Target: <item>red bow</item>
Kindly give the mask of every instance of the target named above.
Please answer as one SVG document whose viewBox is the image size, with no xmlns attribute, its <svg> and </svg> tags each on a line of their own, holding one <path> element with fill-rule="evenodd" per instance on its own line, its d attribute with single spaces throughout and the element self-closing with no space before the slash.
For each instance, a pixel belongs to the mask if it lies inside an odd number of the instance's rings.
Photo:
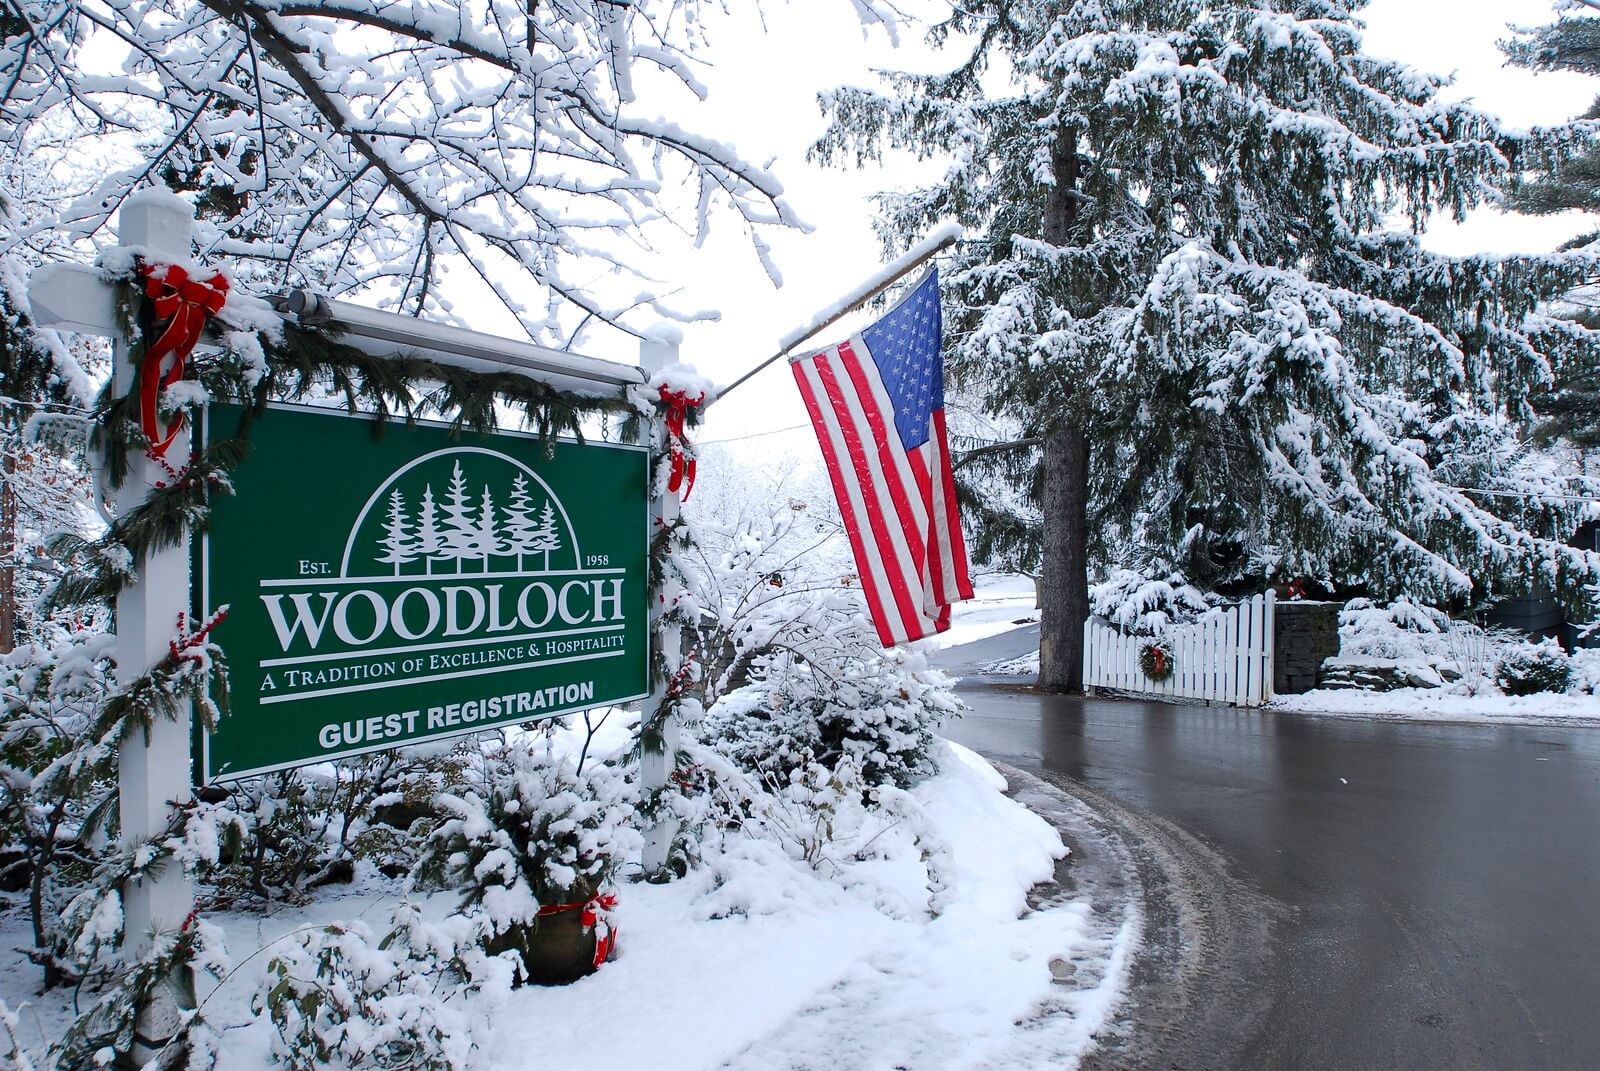
<svg viewBox="0 0 1600 1071">
<path fill-rule="evenodd" d="M 581 910 L 580 920 L 584 930 L 597 930 L 593 963 L 594 969 L 599 969 L 610 955 L 616 943 L 618 929 L 610 922 L 610 913 L 616 906 L 618 901 L 615 894 L 598 894 L 586 902 L 542 906 L 538 909 L 537 916 L 545 916 L 567 911 Z"/>
<path fill-rule="evenodd" d="M 161 391 L 183 377 L 186 362 L 199 338 L 208 316 L 218 313 L 225 304 L 229 283 L 223 275 L 217 273 L 207 280 L 191 279 L 185 269 L 178 265 L 157 266 L 142 264 L 138 268 L 145 281 L 145 295 L 151 299 L 157 319 L 167 321 L 158 338 L 146 348 L 143 366 L 140 370 L 140 407 L 141 427 L 151 444 L 149 450 L 153 457 L 163 457 L 185 423 L 181 414 L 164 430 L 159 422 L 158 405 Z M 173 355 L 172 363 L 163 375 L 161 368 L 163 360 L 168 354 Z"/>
<path fill-rule="evenodd" d="M 685 435 L 685 421 L 688 409 L 703 404 L 705 397 L 704 391 L 690 399 L 686 391 L 674 391 L 663 385 L 659 390 L 660 401 L 668 407 L 665 416 L 671 465 L 667 490 L 674 493 L 683 487 L 682 500 L 687 501 L 695 481 L 696 462 Z"/>
</svg>

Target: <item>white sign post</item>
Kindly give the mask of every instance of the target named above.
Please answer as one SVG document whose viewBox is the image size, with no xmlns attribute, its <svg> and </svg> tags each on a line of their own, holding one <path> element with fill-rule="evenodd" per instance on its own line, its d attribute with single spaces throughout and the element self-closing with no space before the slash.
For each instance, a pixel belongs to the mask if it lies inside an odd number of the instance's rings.
<svg viewBox="0 0 1600 1071">
<path fill-rule="evenodd" d="M 641 794 L 645 795 L 665 787 L 676 764 L 680 727 L 670 714 L 661 725 L 661 748 L 658 752 L 641 746 L 640 764 Z M 659 816 L 655 823 L 643 831 L 642 869 L 647 878 L 664 873 L 677 827 L 676 821 Z M 662 601 L 661 592 L 652 592 L 651 615 L 651 633 L 661 644 L 660 653 L 668 666 L 677 665 L 681 656 L 681 634 L 677 628 L 658 629 L 659 618 L 671 609 Z M 679 349 L 676 344 L 644 341 L 640 349 L 640 366 L 649 377 L 678 362 Z M 679 517 L 680 501 L 677 492 L 663 490 L 651 502 L 651 539 L 662 527 L 674 525 Z M 652 680 L 653 693 L 641 709 L 641 728 L 656 718 L 667 699 L 668 681 Z M 653 427 L 645 433 L 653 437 Z"/>
<path fill-rule="evenodd" d="M 175 719 L 155 718 L 149 733 L 130 732 L 119 755 L 119 809 L 123 844 L 134 844 L 160 835 L 169 827 L 175 810 L 190 802 L 191 709 L 185 699 Z M 137 579 L 120 593 L 116 601 L 117 677 L 120 685 L 138 679 L 166 655 L 181 614 L 189 609 L 189 541 L 186 534 L 180 545 L 151 554 L 139 565 Z M 135 374 L 114 313 L 111 289 L 90 269 L 64 266 L 36 274 L 29 291 L 35 319 L 41 325 L 112 337 L 114 345 L 114 391 L 125 396 Z M 193 889 L 182 867 L 170 862 L 124 889 L 124 958 L 134 962 L 149 950 L 154 933 L 178 931 L 194 907 Z M 135 195 L 119 216 L 121 244 L 153 257 L 185 261 L 191 256 L 192 213 L 185 203 L 171 194 Z M 185 1007 L 193 1005 L 192 978 L 173 978 L 141 1009 L 133 1058 L 141 1066 L 180 1031 Z M 114 501 L 121 516 L 144 502 L 156 482 L 169 477 L 156 461 L 130 450 L 130 470 Z M 179 433 L 169 452 L 174 459 L 186 459 L 191 446 L 187 429 Z"/>
<path fill-rule="evenodd" d="M 191 708 L 184 699 L 176 719 L 154 718 L 148 737 L 136 731 L 128 736 L 119 756 L 119 802 L 124 843 L 135 843 L 162 834 L 170 825 L 174 810 L 191 799 Z M 118 679 L 121 684 L 137 679 L 165 656 L 181 616 L 190 606 L 189 535 L 185 533 L 180 544 L 148 555 L 136 579 L 118 595 L 116 609 Z M 177 932 L 194 908 L 194 891 L 182 866 L 170 861 L 151 876 L 124 889 L 125 937 L 124 956 L 133 961 L 147 952 L 155 932 Z M 191 256 L 192 214 L 175 196 L 132 203 L 120 215 L 122 245 L 142 246 L 153 257 L 186 260 Z M 141 1012 L 133 1057 L 137 1064 L 145 1061 L 139 1044 L 158 1051 L 182 1026 L 181 1011 L 193 1004 L 193 979 L 169 979 Z M 156 461 L 132 451 L 130 473 L 115 497 L 119 517 L 125 515 L 147 499 L 156 481 L 171 478 Z M 131 388 L 135 370 L 128 359 L 127 340 L 115 339 L 114 391 L 123 396 Z M 182 468 L 191 450 L 187 425 L 174 440 L 168 453 Z"/>
</svg>

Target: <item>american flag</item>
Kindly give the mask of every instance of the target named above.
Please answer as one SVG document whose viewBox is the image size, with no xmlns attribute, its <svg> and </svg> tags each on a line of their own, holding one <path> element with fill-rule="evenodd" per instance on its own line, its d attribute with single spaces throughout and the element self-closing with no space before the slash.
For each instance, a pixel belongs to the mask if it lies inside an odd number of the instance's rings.
<svg viewBox="0 0 1600 1071">
<path fill-rule="evenodd" d="M 853 549 L 866 600 L 883 645 L 892 646 L 948 629 L 951 603 L 973 597 L 945 430 L 941 318 L 937 272 L 932 270 L 883 317 L 846 342 L 790 363 L 811 417 Z"/>
</svg>

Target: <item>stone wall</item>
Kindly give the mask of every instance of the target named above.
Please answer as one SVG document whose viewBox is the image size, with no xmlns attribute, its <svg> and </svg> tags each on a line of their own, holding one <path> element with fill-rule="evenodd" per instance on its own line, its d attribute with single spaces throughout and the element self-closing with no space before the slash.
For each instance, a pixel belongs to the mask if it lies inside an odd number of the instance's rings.
<svg viewBox="0 0 1600 1071">
<path fill-rule="evenodd" d="M 1338 614 L 1342 604 L 1331 602 L 1277 601 L 1275 608 L 1274 694 L 1295 694 L 1311 690 L 1317 686 L 1319 670 L 1324 660 L 1339 654 Z"/>
</svg>

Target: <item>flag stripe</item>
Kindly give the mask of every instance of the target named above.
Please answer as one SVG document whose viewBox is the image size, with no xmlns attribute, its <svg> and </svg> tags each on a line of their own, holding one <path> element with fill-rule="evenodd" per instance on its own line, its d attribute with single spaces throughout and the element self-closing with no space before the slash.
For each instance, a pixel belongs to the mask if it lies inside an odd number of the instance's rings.
<svg viewBox="0 0 1600 1071">
<path fill-rule="evenodd" d="M 897 430 L 891 435 L 888 424 L 892 422 L 894 407 L 864 339 L 859 349 L 868 359 L 861 359 L 853 342 L 842 344 L 839 349 L 873 433 L 879 462 L 890 482 L 890 487 L 900 519 L 910 541 L 913 557 L 919 567 L 924 558 L 928 516 L 926 488 L 915 479 L 911 464 L 911 454 L 904 449 Z"/>
<path fill-rule="evenodd" d="M 897 446 L 898 432 L 887 430 L 881 415 L 893 412 L 893 403 L 869 348 L 860 336 L 837 348 L 848 355 L 848 365 L 872 426 L 884 468 L 900 477 L 891 487 L 902 522 L 913 539 L 912 550 L 917 559 L 913 590 L 920 585 L 924 623 L 946 622 L 935 630 L 944 631 L 949 623 L 948 603 L 956 601 L 951 594 L 961 586 L 948 566 L 952 556 L 948 525 L 954 523 L 961 566 L 965 566 L 965 548 L 960 536 L 959 513 L 952 513 L 946 520 L 930 524 L 929 519 L 936 505 L 935 488 L 930 477 L 929 453 L 934 461 L 934 472 L 946 461 L 943 409 L 937 411 L 937 419 L 930 419 L 930 439 L 920 447 L 907 451 Z M 908 519 L 904 505 L 909 505 L 913 515 Z M 953 481 L 949 501 L 954 506 Z M 856 352 L 865 354 L 868 360 L 860 360 Z M 964 598 L 971 598 L 969 584 Z"/>
<path fill-rule="evenodd" d="M 953 555 L 951 544 L 943 481 L 941 480 L 930 489 L 930 501 L 933 512 L 947 520 L 934 526 L 937 536 L 939 568 L 934 585 L 939 601 L 946 604 L 956 602 L 958 585 L 950 563 Z M 938 411 L 931 417 L 937 436 L 930 439 L 930 449 L 932 456 L 931 470 L 940 473 L 948 464 L 948 459 L 944 452 L 942 435 L 938 435 L 939 422 L 937 418 L 942 415 L 942 411 Z"/>
<path fill-rule="evenodd" d="M 899 642 L 891 615 L 887 614 L 879 591 L 883 581 L 881 569 L 875 554 L 869 551 L 858 519 L 862 510 L 860 498 L 850 480 L 846 478 L 838 456 L 845 446 L 833 413 L 819 403 L 822 387 L 812 358 L 792 363 L 794 375 L 811 416 L 845 527 L 849 537 L 869 611 L 883 644 L 889 647 Z"/>
<path fill-rule="evenodd" d="M 961 600 L 974 598 L 968 567 L 968 560 L 953 477 L 953 468 L 949 458 L 945 411 L 940 408 L 933 411 L 935 439 L 941 460 L 936 470 L 942 475 L 943 518 L 937 527 L 950 553 L 943 559 L 950 564 L 949 575 Z M 953 603 L 957 598 L 950 598 L 942 601 Z"/>
<path fill-rule="evenodd" d="M 847 343 L 816 357 L 813 361 L 843 430 L 849 456 L 857 478 L 856 489 L 862 496 L 878 553 L 904 634 L 910 637 L 920 634 L 924 627 L 919 602 L 910 592 L 913 582 L 920 588 L 920 569 L 914 559 L 904 528 L 889 517 L 893 497 L 875 450 L 868 449 L 866 440 L 871 428 L 858 395 L 837 374 L 834 362 L 847 363 L 842 352 L 848 347 Z"/>
<path fill-rule="evenodd" d="M 944 562 L 948 559 L 949 549 L 941 524 L 929 525 L 928 555 L 923 574 L 925 603 L 931 615 L 938 616 L 938 608 L 944 607 L 950 602 Z M 928 475 L 930 456 L 936 466 L 938 457 L 938 444 L 931 438 L 923 446 L 911 451 L 909 455 L 917 474 L 919 488 L 925 502 L 936 509 L 938 504 L 932 493 L 931 482 Z"/>
<path fill-rule="evenodd" d="M 916 629 L 923 631 L 937 619 L 939 609 L 929 600 L 929 570 L 928 509 L 930 502 L 926 493 L 926 478 L 919 482 L 913 470 L 912 457 L 920 455 L 920 449 L 907 453 L 901 446 L 897 429 L 883 418 L 885 412 L 892 413 L 892 404 L 864 341 L 858 351 L 868 356 L 868 360 L 860 360 L 853 342 L 840 345 L 839 350 L 856 391 L 861 410 L 870 426 L 876 450 L 876 457 L 898 514 L 901 529 L 907 538 L 911 559 L 904 567 L 905 600 L 917 608 Z"/>
</svg>

